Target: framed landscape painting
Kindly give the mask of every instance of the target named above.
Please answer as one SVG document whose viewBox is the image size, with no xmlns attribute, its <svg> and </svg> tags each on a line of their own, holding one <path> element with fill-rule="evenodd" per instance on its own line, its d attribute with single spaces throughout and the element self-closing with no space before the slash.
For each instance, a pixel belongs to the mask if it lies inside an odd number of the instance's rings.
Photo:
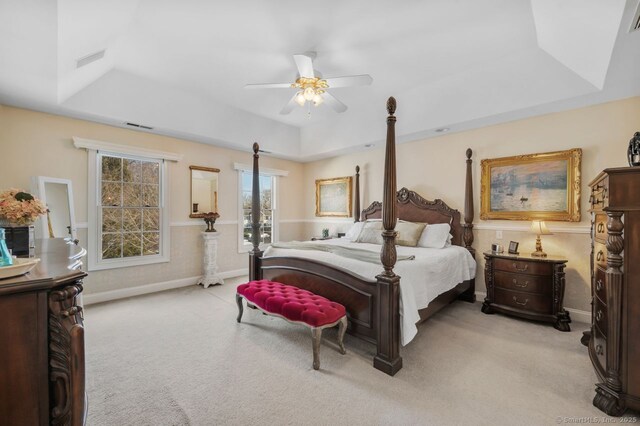
<svg viewBox="0 0 640 426">
<path fill-rule="evenodd" d="M 566 221 L 580 221 L 581 156 L 582 150 L 578 148 L 572 150 L 481 160 L 481 219 L 533 220 Z"/>
<path fill-rule="evenodd" d="M 336 178 L 316 180 L 316 216 L 350 217 L 352 208 L 352 198 L 351 194 L 352 188 L 352 176 Z"/>
</svg>

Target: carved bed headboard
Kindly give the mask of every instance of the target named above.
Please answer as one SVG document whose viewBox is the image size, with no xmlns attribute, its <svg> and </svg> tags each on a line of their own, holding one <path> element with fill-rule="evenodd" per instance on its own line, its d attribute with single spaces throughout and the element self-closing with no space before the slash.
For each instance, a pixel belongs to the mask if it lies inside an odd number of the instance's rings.
<svg viewBox="0 0 640 426">
<path fill-rule="evenodd" d="M 461 213 L 457 210 L 451 208 L 445 203 L 439 199 L 432 201 L 427 200 L 416 193 L 416 192 L 403 188 L 397 192 L 397 205 L 398 219 L 413 222 L 417 222 L 434 224 L 439 223 L 449 223 L 451 227 L 452 240 L 452 244 L 464 247 L 462 236 L 463 234 L 463 228 L 461 224 Z M 378 219 L 382 217 L 382 203 L 377 201 L 362 211 L 362 220 L 373 219 Z"/>
</svg>

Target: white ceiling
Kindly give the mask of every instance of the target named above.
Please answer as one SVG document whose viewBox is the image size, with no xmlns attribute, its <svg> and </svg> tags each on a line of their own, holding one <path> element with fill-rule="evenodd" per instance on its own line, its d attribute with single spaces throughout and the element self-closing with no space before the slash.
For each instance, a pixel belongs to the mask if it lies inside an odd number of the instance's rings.
<svg viewBox="0 0 640 426">
<path fill-rule="evenodd" d="M 640 95 L 640 31 L 628 32 L 640 0 L 422 0 L 395 1 L 333 0 L 311 3 L 289 0 L 270 2 L 251 0 L 231 2 L 191 0 L 0 0 L 0 102 L 118 125 L 133 122 L 153 127 L 155 132 L 248 151 L 255 140 L 275 155 L 305 161 L 362 149 L 365 144 L 379 144 L 385 136 L 385 99 L 392 94 L 398 101 L 398 133 L 400 142 L 437 136 L 435 129 L 445 127 L 459 131 L 539 114 Z M 340 115 L 325 106 L 313 108 L 310 118 L 304 108 L 297 108 L 289 115 L 278 114 L 295 89 L 243 90 L 246 83 L 292 82 L 297 76 L 292 54 L 316 50 L 315 68 L 325 77 L 370 73 L 374 80 L 372 86 L 329 89 L 350 108 Z M 106 48 L 106 57 L 77 70 L 76 59 Z"/>
</svg>

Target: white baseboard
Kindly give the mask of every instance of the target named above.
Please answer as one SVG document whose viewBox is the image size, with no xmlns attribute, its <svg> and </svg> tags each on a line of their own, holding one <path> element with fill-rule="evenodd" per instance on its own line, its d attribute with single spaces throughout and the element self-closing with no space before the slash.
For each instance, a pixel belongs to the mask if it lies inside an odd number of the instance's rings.
<svg viewBox="0 0 640 426">
<path fill-rule="evenodd" d="M 570 308 L 565 308 L 570 314 L 572 321 L 581 323 L 590 324 L 591 322 L 591 312 Z M 482 301 L 486 296 L 486 292 L 482 292 L 476 291 L 476 297 L 478 301 Z"/>
<path fill-rule="evenodd" d="M 83 295 L 83 304 L 88 305 L 93 304 L 151 293 L 195 285 L 201 277 L 199 274 L 198 276 L 185 278 L 133 287 L 108 291 L 92 294 Z M 248 275 L 248 268 L 243 269 L 233 270 L 219 273 L 220 277 L 224 279 L 246 275 Z"/>
</svg>

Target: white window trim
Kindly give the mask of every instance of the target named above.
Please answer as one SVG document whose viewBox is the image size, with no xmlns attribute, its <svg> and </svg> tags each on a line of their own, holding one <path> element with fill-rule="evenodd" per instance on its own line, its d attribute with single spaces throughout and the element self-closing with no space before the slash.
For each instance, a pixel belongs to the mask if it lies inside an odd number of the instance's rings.
<svg viewBox="0 0 640 426">
<path fill-rule="evenodd" d="M 237 191 L 238 199 L 238 253 L 247 253 L 253 248 L 252 243 L 244 243 L 244 211 L 241 193 L 242 193 L 242 172 L 249 172 L 253 173 L 253 169 L 248 167 L 244 168 L 235 168 L 240 163 L 234 163 L 234 167 L 238 172 L 238 187 Z M 279 170 L 277 171 L 285 174 L 273 174 L 267 171 L 260 169 L 260 175 L 271 176 L 275 184 L 273 187 L 272 202 L 272 242 L 276 242 L 279 241 L 279 222 L 278 218 L 279 214 L 278 201 L 279 188 L 280 183 L 278 177 L 281 176 L 287 176 L 289 172 Z M 268 244 L 260 244 L 260 249 L 263 250 L 270 245 Z M 276 170 L 274 169 L 266 169 L 269 170 Z"/>
<path fill-rule="evenodd" d="M 260 167 L 260 174 L 264 175 L 281 176 L 285 176 L 285 177 L 289 175 L 289 171 L 277 169 L 266 168 Z M 248 165 L 240 163 L 234 163 L 234 170 L 250 172 L 253 173 L 253 166 Z"/>
<path fill-rule="evenodd" d="M 166 160 L 177 161 L 182 158 L 182 155 L 147 149 L 109 143 L 73 137 L 75 147 L 81 149 L 87 149 L 88 155 L 88 242 L 87 246 L 88 256 L 88 271 L 102 270 L 169 262 L 170 254 L 169 187 L 169 174 Z M 159 255 L 138 257 L 130 259 L 119 259 L 99 260 L 99 253 L 101 253 L 98 217 L 98 197 L 99 189 L 97 185 L 98 181 L 98 150 L 101 154 L 118 156 L 137 157 L 141 159 L 164 160 L 160 162 L 162 180 L 161 183 L 162 191 L 160 195 L 162 213 L 161 225 L 162 241 Z"/>
</svg>

